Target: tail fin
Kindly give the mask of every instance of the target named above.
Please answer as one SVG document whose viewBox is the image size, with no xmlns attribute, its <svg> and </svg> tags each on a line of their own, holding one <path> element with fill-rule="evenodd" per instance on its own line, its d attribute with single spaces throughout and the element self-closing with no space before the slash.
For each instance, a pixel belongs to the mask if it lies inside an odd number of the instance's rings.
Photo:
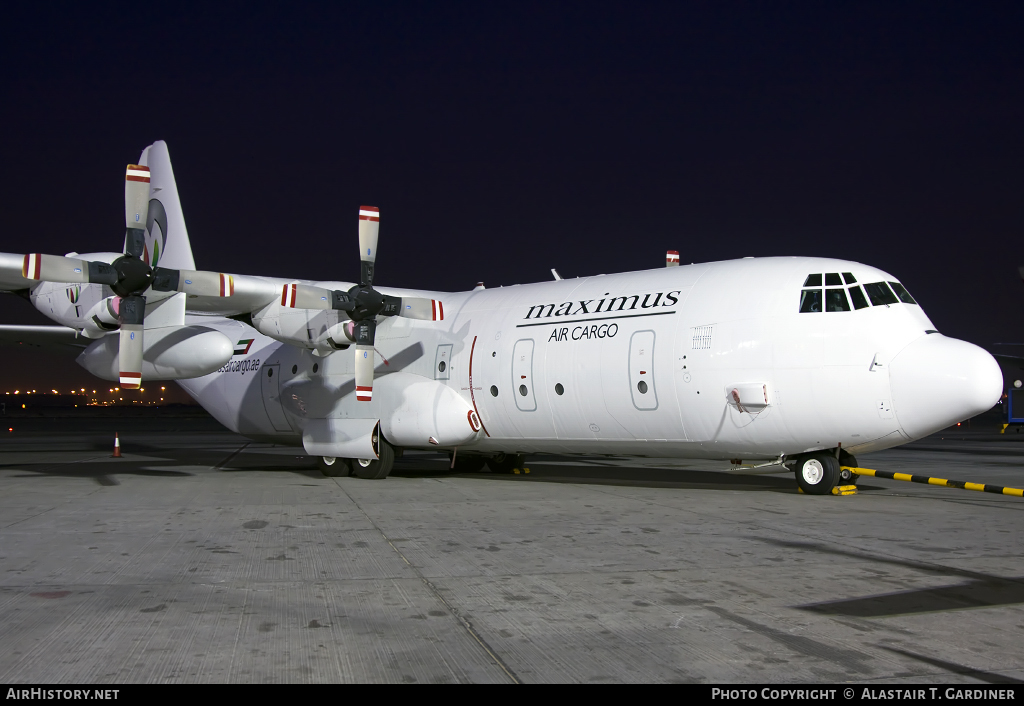
<svg viewBox="0 0 1024 706">
<path fill-rule="evenodd" d="M 160 266 L 169 268 L 195 270 L 195 264 L 177 190 L 166 142 L 157 141 L 143 151 L 138 164 L 150 167 L 150 198 L 144 259 L 152 266 Z"/>
</svg>

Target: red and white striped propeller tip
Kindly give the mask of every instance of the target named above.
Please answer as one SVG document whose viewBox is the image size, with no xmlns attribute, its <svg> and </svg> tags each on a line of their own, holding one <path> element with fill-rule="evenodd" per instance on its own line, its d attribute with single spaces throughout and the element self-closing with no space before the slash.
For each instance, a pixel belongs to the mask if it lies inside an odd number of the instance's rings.
<svg viewBox="0 0 1024 706">
<path fill-rule="evenodd" d="M 41 254 L 26 254 L 24 257 L 22 272 L 23 278 L 37 280 L 41 278 L 40 269 L 41 271 Z"/>
<path fill-rule="evenodd" d="M 378 207 L 362 205 L 359 210 L 359 220 L 379 221 L 379 209 Z"/>
<path fill-rule="evenodd" d="M 668 250 L 666 253 L 666 266 L 678 265 L 680 260 L 678 251 Z"/>
<path fill-rule="evenodd" d="M 142 165 L 128 164 L 126 170 L 126 181 L 132 181 L 148 183 L 150 182 L 150 171 L 148 167 Z"/>
<path fill-rule="evenodd" d="M 126 228 L 146 229 L 150 188 L 150 171 L 148 167 L 140 165 L 130 164 L 126 167 L 125 186 L 125 208 Z"/>
<path fill-rule="evenodd" d="M 295 308 L 295 304 L 297 289 L 297 284 L 293 283 L 283 285 L 282 294 L 281 306 L 291 308 Z"/>
<path fill-rule="evenodd" d="M 120 371 L 119 376 L 119 380 L 120 386 L 129 389 L 138 389 L 141 385 L 141 373 Z"/>
</svg>

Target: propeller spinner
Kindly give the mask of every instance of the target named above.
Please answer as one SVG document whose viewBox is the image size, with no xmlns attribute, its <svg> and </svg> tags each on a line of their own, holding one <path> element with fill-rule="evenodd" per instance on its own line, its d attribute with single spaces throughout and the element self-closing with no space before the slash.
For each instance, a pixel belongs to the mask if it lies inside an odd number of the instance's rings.
<svg viewBox="0 0 1024 706">
<path fill-rule="evenodd" d="M 354 323 L 351 336 L 355 344 L 355 379 L 357 400 L 371 402 L 374 371 L 374 347 L 377 316 L 394 316 L 422 320 L 444 320 L 442 301 L 424 298 L 398 297 L 381 294 L 372 287 L 377 247 L 379 224 L 379 208 L 361 205 L 359 212 L 359 240 L 361 267 L 360 284 L 351 288 L 346 292 L 296 283 L 283 285 L 281 305 L 294 308 L 344 311 Z"/>
</svg>

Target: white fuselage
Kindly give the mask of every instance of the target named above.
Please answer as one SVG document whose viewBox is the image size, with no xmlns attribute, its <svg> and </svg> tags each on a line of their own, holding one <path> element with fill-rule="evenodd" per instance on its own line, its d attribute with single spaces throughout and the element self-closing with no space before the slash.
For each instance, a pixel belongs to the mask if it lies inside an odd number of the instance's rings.
<svg viewBox="0 0 1024 706">
<path fill-rule="evenodd" d="M 809 274 L 852 273 L 859 283 L 896 281 L 891 275 L 855 262 L 794 257 L 738 260 L 455 293 L 420 293 L 443 301 L 445 317 L 440 323 L 395 318 L 382 320 L 377 330 L 377 387 L 394 381 L 432 380 L 450 389 L 478 414 L 485 428 L 458 446 L 482 452 L 546 452 L 762 460 L 840 445 L 855 454 L 902 444 L 989 409 L 1001 395 L 1002 380 L 997 364 L 983 349 L 938 334 L 920 306 L 903 302 L 849 310 L 800 313 L 801 287 Z M 235 355 L 220 372 L 179 383 L 227 427 L 252 438 L 298 444 L 312 419 L 378 419 L 388 414 L 388 400 L 356 401 L 351 350 L 319 357 L 306 348 L 282 343 L 236 321 L 210 317 L 190 317 L 239 341 L 254 339 L 246 353 Z M 309 341 L 333 321 L 322 312 L 303 313 Z M 384 293 L 401 295 L 413 292 L 380 288 Z"/>
</svg>

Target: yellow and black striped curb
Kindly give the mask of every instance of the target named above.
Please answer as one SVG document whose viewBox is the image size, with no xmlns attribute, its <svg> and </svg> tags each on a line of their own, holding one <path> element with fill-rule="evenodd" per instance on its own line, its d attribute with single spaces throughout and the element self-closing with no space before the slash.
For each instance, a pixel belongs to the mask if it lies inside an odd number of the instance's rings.
<svg viewBox="0 0 1024 706">
<path fill-rule="evenodd" d="M 890 472 L 864 468 L 844 467 L 840 469 L 845 469 L 855 474 L 908 482 L 932 485 L 1020 497 L 1024 497 L 1024 490 L 987 484 L 983 484 L 908 474 Z"/>
</svg>

